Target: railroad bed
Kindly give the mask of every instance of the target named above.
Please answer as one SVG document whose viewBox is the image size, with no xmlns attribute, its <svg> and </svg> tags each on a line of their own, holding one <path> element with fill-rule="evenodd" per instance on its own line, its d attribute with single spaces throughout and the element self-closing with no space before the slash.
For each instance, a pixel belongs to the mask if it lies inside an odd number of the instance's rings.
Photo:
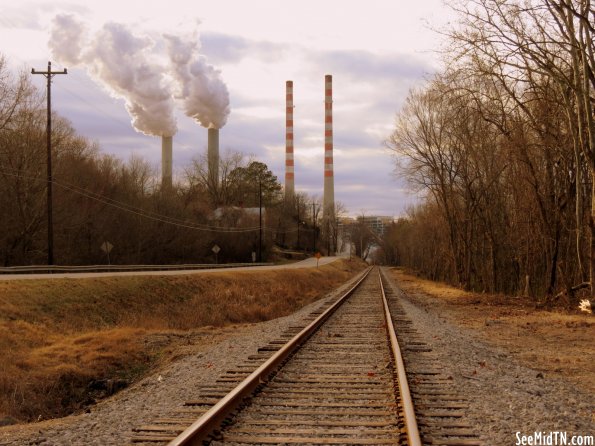
<svg viewBox="0 0 595 446">
<path fill-rule="evenodd" d="M 480 445 L 470 427 L 461 421 L 464 404 L 451 390 L 441 388 L 448 384 L 430 358 L 424 357 L 411 377 L 405 378 L 401 356 L 392 325 L 394 321 L 400 323 L 409 341 L 401 346 L 409 353 L 425 355 L 432 350 L 415 340 L 415 334 L 395 300 L 397 295 L 390 290 L 390 303 L 383 301 L 382 275 L 376 270 L 368 273 L 344 296 L 311 314 L 312 323 L 305 327 L 292 327 L 279 339 L 260 349 L 258 353 L 219 378 L 216 386 L 201 388 L 201 399 L 189 401 L 178 411 L 137 429 L 132 441 L 136 443 L 181 445 L 192 444 L 323 444 L 368 445 L 372 444 L 411 445 L 422 444 L 408 386 L 412 383 L 415 405 L 422 409 L 420 420 L 423 444 L 466 445 Z M 387 314 L 390 307 L 397 315 Z M 290 340 L 297 346 L 285 345 Z"/>
</svg>

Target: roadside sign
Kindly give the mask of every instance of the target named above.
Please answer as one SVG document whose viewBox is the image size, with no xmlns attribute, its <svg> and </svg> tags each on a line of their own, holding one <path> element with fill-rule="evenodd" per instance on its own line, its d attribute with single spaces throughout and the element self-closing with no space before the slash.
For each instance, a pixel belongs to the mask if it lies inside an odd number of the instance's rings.
<svg viewBox="0 0 595 446">
<path fill-rule="evenodd" d="M 102 243 L 100 248 L 103 251 L 107 254 L 109 254 L 113 248 L 113 245 L 108 241 L 106 241 Z"/>
<path fill-rule="evenodd" d="M 111 265 L 110 257 L 109 255 L 113 248 L 113 246 L 109 241 L 105 241 L 101 244 L 100 249 L 107 254 L 108 265 Z"/>
<path fill-rule="evenodd" d="M 218 264 L 218 254 L 220 251 L 220 247 L 216 244 L 212 247 L 212 251 L 215 255 L 215 263 Z"/>
</svg>

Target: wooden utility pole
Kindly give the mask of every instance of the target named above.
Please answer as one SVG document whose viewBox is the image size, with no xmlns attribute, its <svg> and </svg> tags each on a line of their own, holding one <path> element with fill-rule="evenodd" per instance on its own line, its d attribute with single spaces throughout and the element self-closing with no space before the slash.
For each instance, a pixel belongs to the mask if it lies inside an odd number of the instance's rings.
<svg viewBox="0 0 595 446">
<path fill-rule="evenodd" d="M 261 263 L 262 261 L 262 180 L 259 176 L 259 236 L 258 257 L 258 262 Z"/>
<path fill-rule="evenodd" d="M 47 71 L 38 71 L 32 68 L 31 73 L 44 75 L 47 79 L 47 125 L 46 129 L 47 147 L 47 208 L 48 230 L 48 265 L 53 265 L 53 244 L 52 191 L 52 171 L 51 140 L 51 81 L 53 76 L 57 74 L 67 74 L 67 70 L 66 67 L 63 71 L 51 72 L 51 62 L 48 61 L 48 66 Z"/>
<path fill-rule="evenodd" d="M 295 200 L 297 204 L 297 234 L 296 249 L 299 250 L 300 248 L 300 200 L 299 195 L 297 195 Z"/>
<path fill-rule="evenodd" d="M 315 202 L 313 199 L 312 204 L 312 208 L 313 228 L 313 252 L 315 255 L 316 251 L 316 211 Z"/>
</svg>

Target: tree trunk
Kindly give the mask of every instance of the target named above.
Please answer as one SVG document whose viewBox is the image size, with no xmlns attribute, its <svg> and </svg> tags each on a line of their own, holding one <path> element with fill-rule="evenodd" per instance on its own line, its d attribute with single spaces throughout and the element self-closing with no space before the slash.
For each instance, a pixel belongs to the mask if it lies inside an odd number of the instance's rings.
<svg viewBox="0 0 595 446">
<path fill-rule="evenodd" d="M 592 190 L 591 199 L 591 206 L 590 229 L 591 236 L 590 251 L 590 272 L 589 277 L 590 279 L 591 301 L 593 301 L 595 294 L 595 285 L 594 287 L 595 279 L 595 166 L 592 166 L 591 169 Z"/>
</svg>

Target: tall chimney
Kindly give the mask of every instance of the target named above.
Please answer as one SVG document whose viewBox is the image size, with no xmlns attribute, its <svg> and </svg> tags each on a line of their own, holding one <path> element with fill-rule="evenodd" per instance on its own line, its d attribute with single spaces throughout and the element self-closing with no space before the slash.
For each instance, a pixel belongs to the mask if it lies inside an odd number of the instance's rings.
<svg viewBox="0 0 595 446">
<path fill-rule="evenodd" d="M 294 177 L 294 142 L 293 119 L 293 81 L 286 81 L 286 150 L 285 173 L 285 199 L 288 204 L 294 197 L 295 190 Z"/>
<path fill-rule="evenodd" d="M 219 174 L 218 170 L 219 164 L 219 129 L 213 128 L 208 128 L 208 147 L 207 151 L 208 165 L 208 172 L 209 182 L 213 187 L 217 188 L 219 184 Z"/>
<path fill-rule="evenodd" d="M 172 149 L 173 143 L 172 141 L 173 137 L 171 136 L 162 136 L 162 189 L 171 189 L 172 185 Z"/>
<path fill-rule="evenodd" d="M 334 181 L 333 158 L 333 144 L 332 111 L 332 75 L 325 75 L 325 149 L 324 172 L 323 212 L 323 219 L 328 223 L 330 219 L 334 218 L 335 205 L 334 202 Z"/>
</svg>

